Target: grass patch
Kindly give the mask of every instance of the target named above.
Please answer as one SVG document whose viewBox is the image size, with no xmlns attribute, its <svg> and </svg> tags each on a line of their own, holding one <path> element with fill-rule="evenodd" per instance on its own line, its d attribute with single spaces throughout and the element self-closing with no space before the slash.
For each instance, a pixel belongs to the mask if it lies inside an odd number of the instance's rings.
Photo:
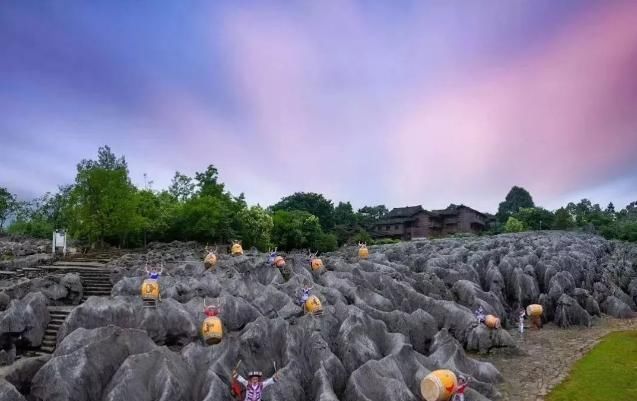
<svg viewBox="0 0 637 401">
<path fill-rule="evenodd" d="M 552 391 L 545 401 L 637 401 L 637 331 L 626 331 L 612 333 L 606 336 L 586 355 L 575 363 L 569 377 Z"/>
</svg>

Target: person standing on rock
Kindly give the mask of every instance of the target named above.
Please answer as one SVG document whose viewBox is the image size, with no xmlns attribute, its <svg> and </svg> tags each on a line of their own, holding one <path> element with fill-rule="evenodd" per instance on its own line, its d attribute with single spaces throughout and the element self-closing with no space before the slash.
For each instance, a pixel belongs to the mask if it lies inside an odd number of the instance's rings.
<svg viewBox="0 0 637 401">
<path fill-rule="evenodd" d="M 262 374 L 260 371 L 253 371 L 248 373 L 248 381 L 240 375 L 234 369 L 232 373 L 233 378 L 243 385 L 246 388 L 244 401 L 262 401 L 262 395 L 265 388 L 278 381 L 278 372 L 275 372 L 273 377 L 264 381 L 260 381 Z"/>
<path fill-rule="evenodd" d="M 469 379 L 465 378 L 464 376 L 460 375 L 458 378 L 458 383 L 454 390 L 452 398 L 452 401 L 463 401 L 465 400 L 464 395 L 469 383 Z"/>
<path fill-rule="evenodd" d="M 479 324 L 484 323 L 485 321 L 485 312 L 484 308 L 480 305 L 476 311 L 474 311 L 474 315 L 475 315 L 477 319 Z"/>
<path fill-rule="evenodd" d="M 301 295 L 299 301 L 300 306 L 304 305 L 308 298 L 310 297 L 312 288 L 309 283 L 310 282 L 304 281 L 304 286 L 301 290 Z"/>
<path fill-rule="evenodd" d="M 146 271 L 149 277 L 149 279 L 156 280 L 158 280 L 163 272 L 163 267 L 158 271 L 157 267 L 151 267 L 150 271 L 147 266 L 146 268 Z"/>
<path fill-rule="evenodd" d="M 526 315 L 524 308 L 521 308 L 519 312 L 519 328 L 520 334 L 523 334 L 524 328 L 524 319 Z"/>
</svg>

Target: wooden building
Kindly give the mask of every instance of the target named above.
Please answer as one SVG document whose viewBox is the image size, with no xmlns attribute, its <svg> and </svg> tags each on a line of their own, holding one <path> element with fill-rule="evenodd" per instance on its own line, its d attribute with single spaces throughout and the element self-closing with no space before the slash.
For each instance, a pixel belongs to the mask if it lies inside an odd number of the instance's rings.
<svg viewBox="0 0 637 401">
<path fill-rule="evenodd" d="M 486 228 L 487 220 L 487 215 L 464 205 L 451 205 L 445 209 L 428 211 L 419 206 L 396 208 L 392 210 L 375 224 L 372 235 L 376 238 L 389 238 L 407 240 L 414 238 L 433 237 L 438 237 L 460 233 L 469 233 L 478 234 Z"/>
</svg>

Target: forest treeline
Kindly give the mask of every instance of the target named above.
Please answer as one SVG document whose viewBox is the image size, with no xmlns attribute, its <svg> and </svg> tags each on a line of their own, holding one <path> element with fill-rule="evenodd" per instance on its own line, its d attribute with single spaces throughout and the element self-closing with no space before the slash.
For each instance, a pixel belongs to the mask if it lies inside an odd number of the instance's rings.
<svg viewBox="0 0 637 401">
<path fill-rule="evenodd" d="M 243 194 L 232 195 L 219 180 L 218 170 L 212 165 L 192 177 L 176 172 L 169 189 L 157 191 L 148 187 L 138 188 L 131 183 L 126 158 L 116 156 L 107 145 L 98 150 L 97 160 L 82 160 L 78 165 L 74 184 L 59 187 L 58 193 L 48 193 L 29 201 L 20 201 L 6 188 L 0 187 L 0 231 L 9 219 L 8 233 L 49 238 L 54 229 L 67 229 L 71 237 L 88 246 L 105 246 L 139 247 L 153 241 L 193 240 L 211 244 L 225 244 L 239 238 L 245 247 L 256 247 L 263 250 L 276 246 L 281 250 L 309 248 L 325 252 L 344 244 L 361 241 L 372 242 L 370 235 L 375 222 L 389 211 L 384 205 L 366 206 L 355 211 L 349 201 L 336 204 L 318 193 L 295 193 L 268 207 L 248 206 Z M 486 234 L 553 229 L 594 231 L 608 238 L 637 241 L 637 202 L 633 202 L 617 212 L 612 203 L 604 209 L 584 198 L 578 204 L 571 203 L 553 212 L 535 205 L 530 194 L 523 188 L 513 187 L 492 219 Z"/>
</svg>

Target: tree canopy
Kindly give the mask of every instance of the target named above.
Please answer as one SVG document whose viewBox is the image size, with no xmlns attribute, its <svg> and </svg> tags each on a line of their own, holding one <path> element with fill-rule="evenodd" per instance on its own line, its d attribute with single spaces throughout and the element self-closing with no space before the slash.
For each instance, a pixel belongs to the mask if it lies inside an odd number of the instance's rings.
<svg viewBox="0 0 637 401">
<path fill-rule="evenodd" d="M 248 206 L 243 194 L 232 195 L 220 180 L 217 168 L 212 163 L 192 177 L 176 172 L 170 185 L 166 190 L 158 191 L 147 188 L 137 188 L 130 180 L 127 162 L 123 156 L 118 156 L 107 146 L 99 147 L 96 159 L 86 159 L 78 163 L 75 181 L 72 185 L 61 186 L 55 194 L 48 193 L 29 201 L 20 201 L 6 188 L 0 188 L 0 230 L 10 216 L 12 221 L 8 232 L 48 238 L 54 229 L 68 229 L 72 237 L 87 245 L 144 246 L 151 241 L 194 240 L 204 243 L 226 244 L 233 240 L 242 240 L 245 247 L 254 246 L 263 251 L 275 246 L 282 250 L 306 248 L 322 251 L 330 251 L 341 245 L 361 241 L 371 243 L 370 233 L 376 222 L 389 212 L 385 205 L 365 206 L 355 211 L 350 202 L 334 202 L 317 193 L 298 192 L 284 197 L 276 204 L 266 209 L 259 206 Z M 513 187 L 499 207 L 496 231 L 517 232 L 527 230 L 582 230 L 599 233 L 608 238 L 637 242 L 637 202 L 632 202 L 618 212 L 612 202 L 603 209 L 587 199 L 567 205 L 553 212 L 535 205 L 531 196 L 523 187 Z"/>
<path fill-rule="evenodd" d="M 498 211 L 496 215 L 497 220 L 503 223 L 507 221 L 509 217 L 516 213 L 523 208 L 533 208 L 535 205 L 529 192 L 521 187 L 515 186 L 514 185 L 506 196 L 505 200 L 499 204 Z"/>
</svg>

